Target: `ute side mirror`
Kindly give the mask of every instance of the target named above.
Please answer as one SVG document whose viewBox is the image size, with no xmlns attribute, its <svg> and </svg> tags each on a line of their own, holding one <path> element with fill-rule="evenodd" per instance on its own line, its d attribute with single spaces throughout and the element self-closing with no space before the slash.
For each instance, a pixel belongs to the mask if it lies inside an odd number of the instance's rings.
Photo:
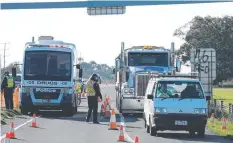
<svg viewBox="0 0 233 143">
<path fill-rule="evenodd" d="M 129 79 L 129 71 L 126 71 L 126 81 L 130 80 Z"/>
<path fill-rule="evenodd" d="M 115 67 L 113 70 L 113 74 L 115 74 Z"/>
<path fill-rule="evenodd" d="M 82 74 L 83 70 L 81 67 L 79 70 L 79 78 L 82 78 Z"/>
<path fill-rule="evenodd" d="M 148 94 L 147 97 L 147 99 L 151 99 L 152 101 L 153 97 L 153 94 Z"/>
<path fill-rule="evenodd" d="M 12 77 L 16 77 L 16 68 L 14 66 L 12 69 Z"/>
</svg>

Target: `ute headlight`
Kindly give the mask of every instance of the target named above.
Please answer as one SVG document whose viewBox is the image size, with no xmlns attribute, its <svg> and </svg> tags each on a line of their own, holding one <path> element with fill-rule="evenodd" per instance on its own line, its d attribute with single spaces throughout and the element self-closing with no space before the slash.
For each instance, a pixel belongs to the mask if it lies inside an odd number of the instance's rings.
<svg viewBox="0 0 233 143">
<path fill-rule="evenodd" d="M 207 109 L 203 108 L 196 108 L 195 110 L 194 108 L 194 113 L 197 114 L 206 114 L 207 113 Z"/>
<path fill-rule="evenodd" d="M 156 109 L 155 107 L 155 112 L 158 113 L 167 113 L 167 108 L 161 107 L 157 107 Z"/>
</svg>

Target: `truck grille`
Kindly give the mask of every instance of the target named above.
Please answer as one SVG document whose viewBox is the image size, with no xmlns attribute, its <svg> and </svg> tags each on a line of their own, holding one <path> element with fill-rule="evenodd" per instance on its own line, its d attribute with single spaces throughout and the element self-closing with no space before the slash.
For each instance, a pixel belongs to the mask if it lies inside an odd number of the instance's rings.
<svg viewBox="0 0 233 143">
<path fill-rule="evenodd" d="M 136 96 L 145 96 L 145 92 L 146 92 L 147 85 L 150 79 L 150 75 L 147 73 L 139 73 L 141 74 L 136 74 L 135 81 L 136 84 L 135 85 Z"/>
<path fill-rule="evenodd" d="M 35 98 L 38 99 L 58 99 L 59 95 L 59 93 L 34 93 Z"/>
</svg>

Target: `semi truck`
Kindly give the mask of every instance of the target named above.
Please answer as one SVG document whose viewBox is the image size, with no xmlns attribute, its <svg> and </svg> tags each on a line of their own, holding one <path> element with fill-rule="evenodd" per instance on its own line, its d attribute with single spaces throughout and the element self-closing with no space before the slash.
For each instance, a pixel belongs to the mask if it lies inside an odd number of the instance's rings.
<svg viewBox="0 0 233 143">
<path fill-rule="evenodd" d="M 149 73 L 153 72 L 157 72 L 166 75 L 172 75 L 176 73 L 176 72 L 180 72 L 181 66 L 180 59 L 175 55 L 174 44 L 172 41 L 170 50 L 163 47 L 153 46 L 134 46 L 126 50 L 123 41 L 121 44 L 121 53 L 116 57 L 115 62 L 115 67 L 113 70 L 113 74 L 115 74 L 115 78 L 116 86 L 115 84 L 116 96 L 116 106 L 119 112 L 125 115 L 133 113 L 143 113 L 144 103 L 144 97 L 148 82 L 150 78 Z"/>
<path fill-rule="evenodd" d="M 76 46 L 72 43 L 68 43 L 58 40 L 54 40 L 54 37 L 50 36 L 39 36 L 38 41 L 34 41 L 34 36 L 31 42 L 27 42 L 25 45 L 22 67 L 20 98 L 20 108 L 22 113 L 26 114 L 29 112 L 33 113 L 41 111 L 62 111 L 66 115 L 71 116 L 77 112 L 78 103 L 77 84 L 78 80 L 82 77 L 82 69 L 81 65 L 77 63 Z M 12 75 L 17 73 L 14 67 L 12 70 Z"/>
</svg>

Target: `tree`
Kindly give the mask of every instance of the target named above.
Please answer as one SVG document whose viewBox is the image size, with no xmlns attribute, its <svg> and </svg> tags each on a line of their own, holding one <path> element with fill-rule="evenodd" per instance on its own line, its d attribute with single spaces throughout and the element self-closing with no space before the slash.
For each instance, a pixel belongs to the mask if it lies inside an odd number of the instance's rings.
<svg viewBox="0 0 233 143">
<path fill-rule="evenodd" d="M 190 59 L 190 50 L 196 48 L 213 48 L 216 50 L 217 70 L 217 75 L 216 82 L 220 82 L 223 80 L 228 80 L 229 78 L 233 78 L 233 27 L 233 17 L 231 16 L 225 16 L 221 18 L 219 17 L 209 17 L 211 16 L 203 17 L 197 16 L 192 19 L 192 20 L 176 30 L 175 29 L 174 35 L 185 41 L 185 42 L 176 53 L 180 55 L 185 54 L 187 55 L 181 59 L 185 62 Z"/>
</svg>

